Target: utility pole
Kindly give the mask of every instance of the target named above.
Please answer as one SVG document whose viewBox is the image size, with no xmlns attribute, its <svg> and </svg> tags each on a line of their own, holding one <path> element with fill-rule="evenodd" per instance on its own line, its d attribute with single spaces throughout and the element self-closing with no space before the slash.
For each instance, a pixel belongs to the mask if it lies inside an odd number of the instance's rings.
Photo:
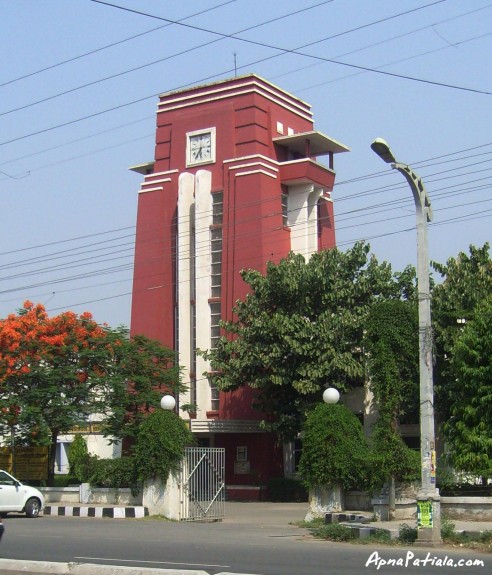
<svg viewBox="0 0 492 575">
<path fill-rule="evenodd" d="M 404 176 L 412 191 L 416 209 L 417 249 L 418 310 L 419 326 L 419 367 L 420 389 L 420 434 L 421 456 L 421 487 L 417 495 L 418 533 L 417 545 L 429 547 L 439 546 L 442 542 L 441 537 L 440 496 L 436 484 L 436 457 L 433 377 L 433 338 L 432 334 L 427 225 L 432 219 L 431 202 L 420 177 L 406 164 L 397 162 L 388 144 L 379 137 L 370 145 L 374 152 Z"/>
</svg>

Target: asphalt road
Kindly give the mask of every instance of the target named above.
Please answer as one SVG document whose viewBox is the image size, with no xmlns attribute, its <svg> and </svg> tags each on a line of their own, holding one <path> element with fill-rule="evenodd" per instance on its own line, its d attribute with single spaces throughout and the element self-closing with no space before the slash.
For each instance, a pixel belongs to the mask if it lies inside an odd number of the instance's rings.
<svg viewBox="0 0 492 575">
<path fill-rule="evenodd" d="M 335 543 L 312 540 L 306 530 L 287 524 L 264 524 L 260 521 L 204 523 L 181 523 L 151 520 L 92 519 L 59 517 L 41 517 L 35 520 L 17 516 L 8 516 L 5 520 L 6 530 L 0 549 L 0 557 L 11 559 L 64 562 L 76 562 L 170 569 L 170 568 L 203 570 L 211 574 L 223 572 L 268 575 L 317 575 L 331 573 L 356 575 L 362 572 L 407 573 L 423 573 L 484 574 L 492 572 L 492 556 L 464 550 L 422 550 Z M 466 560 L 473 561 L 478 559 L 484 562 L 484 566 L 442 567 L 437 562 Z M 390 567 L 377 561 L 400 560 L 403 565 Z M 427 564 L 415 565 L 415 558 L 424 559 L 429 552 Z"/>
</svg>

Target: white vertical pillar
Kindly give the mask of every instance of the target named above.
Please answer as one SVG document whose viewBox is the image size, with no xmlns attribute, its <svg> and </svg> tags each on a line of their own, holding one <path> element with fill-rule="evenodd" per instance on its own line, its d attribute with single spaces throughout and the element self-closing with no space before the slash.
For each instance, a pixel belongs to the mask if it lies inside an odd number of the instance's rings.
<svg viewBox="0 0 492 575">
<path fill-rule="evenodd" d="M 195 259 L 196 289 L 195 299 L 196 303 L 196 344 L 197 348 L 205 350 L 210 348 L 211 321 L 209 299 L 211 295 L 211 246 L 210 229 L 213 219 L 213 211 L 211 191 L 211 172 L 206 170 L 200 170 L 196 172 L 195 183 Z M 211 407 L 211 396 L 209 383 L 202 374 L 209 369 L 209 364 L 201 357 L 197 357 L 197 401 L 199 412 L 204 415 Z"/>
<path fill-rule="evenodd" d="M 193 264 L 192 251 L 190 243 L 192 236 L 192 229 L 195 223 L 191 220 L 192 208 L 194 201 L 194 176 L 189 173 L 183 173 L 179 175 L 178 186 L 177 229 L 177 240 L 176 244 L 177 258 L 177 286 L 179 333 L 178 339 L 179 351 L 179 365 L 184 367 L 183 374 L 183 383 L 189 387 L 190 383 L 192 337 L 191 328 L 191 308 L 190 304 L 192 287 L 191 283 L 193 279 L 192 268 Z M 190 403 L 190 394 L 188 390 L 180 399 L 182 403 Z"/>
<path fill-rule="evenodd" d="M 307 261 L 316 250 L 317 252 L 318 244 L 317 232 L 318 228 L 318 218 L 317 203 L 323 189 L 315 189 L 312 184 L 303 184 L 289 187 L 288 200 L 288 224 L 291 229 L 291 250 L 295 253 L 302 254 Z"/>
<path fill-rule="evenodd" d="M 308 195 L 307 202 L 307 241 L 308 253 L 305 259 L 309 259 L 314 252 L 318 251 L 318 202 L 322 192 L 322 189 L 318 188 L 314 188 L 312 192 Z"/>
</svg>

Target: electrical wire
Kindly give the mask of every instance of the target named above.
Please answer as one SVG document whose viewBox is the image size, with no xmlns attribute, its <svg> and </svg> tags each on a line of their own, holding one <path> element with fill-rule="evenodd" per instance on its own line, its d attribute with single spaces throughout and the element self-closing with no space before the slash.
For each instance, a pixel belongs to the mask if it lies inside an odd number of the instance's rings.
<svg viewBox="0 0 492 575">
<path fill-rule="evenodd" d="M 141 13 L 143 15 L 156 18 L 164 21 L 221 36 L 223 38 L 232 38 L 280 51 L 281 53 L 249 63 L 238 68 L 241 69 L 266 61 L 283 54 L 295 54 L 322 61 L 342 65 L 361 70 L 383 74 L 404 79 L 411 80 L 433 85 L 487 95 L 492 95 L 492 92 L 469 88 L 406 76 L 362 66 L 341 62 L 328 58 L 300 52 L 300 50 L 317 43 L 328 40 L 328 38 L 311 42 L 294 49 L 286 49 L 269 45 L 264 43 L 238 38 L 233 34 L 224 34 L 184 23 L 160 17 Z M 59 128 L 64 127 L 83 121 L 94 118 L 106 113 L 127 107 L 157 96 L 157 94 L 144 97 L 85 116 L 11 139 L 0 143 L 0 146 L 8 144 L 30 137 L 42 134 Z M 91 1 L 126 10 L 133 12 L 139 12 L 134 10 L 124 8 L 98 0 L 91 0 Z M 192 84 L 198 84 L 217 76 L 217 73 L 213 76 L 208 76 L 199 80 L 195 80 Z M 417 8 L 422 9 L 448 0 L 437 0 L 436 2 Z M 407 13 L 402 13 L 387 18 L 380 21 L 383 21 L 400 16 Z M 174 88 L 170 91 L 181 89 L 191 84 Z M 222 71 L 222 74 L 231 72 L 231 70 Z M 415 9 L 407 12 L 415 11 Z"/>
</svg>

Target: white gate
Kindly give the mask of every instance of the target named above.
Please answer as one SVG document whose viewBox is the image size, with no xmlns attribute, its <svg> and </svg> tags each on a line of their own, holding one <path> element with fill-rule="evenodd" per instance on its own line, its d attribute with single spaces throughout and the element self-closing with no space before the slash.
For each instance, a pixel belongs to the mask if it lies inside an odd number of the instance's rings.
<svg viewBox="0 0 492 575">
<path fill-rule="evenodd" d="M 180 488 L 180 519 L 184 521 L 197 521 L 201 520 L 216 521 L 223 519 L 225 515 L 225 484 L 224 480 L 225 466 L 225 448 L 190 447 L 185 449 L 185 455 L 181 473 Z"/>
</svg>

